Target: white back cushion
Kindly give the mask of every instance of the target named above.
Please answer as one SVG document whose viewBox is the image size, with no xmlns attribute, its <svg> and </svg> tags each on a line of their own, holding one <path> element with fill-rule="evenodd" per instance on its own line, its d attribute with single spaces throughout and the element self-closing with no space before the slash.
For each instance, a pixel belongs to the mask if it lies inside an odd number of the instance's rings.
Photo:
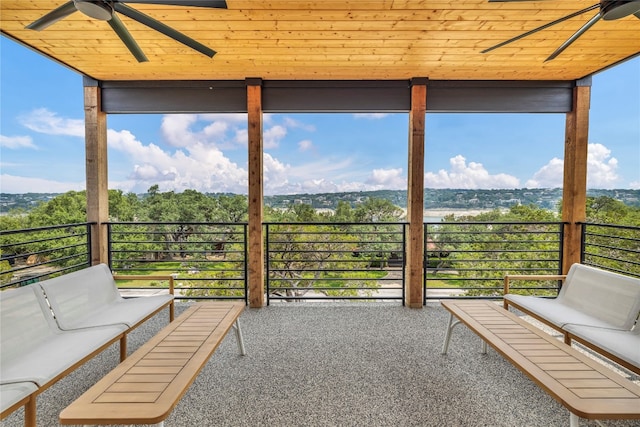
<svg viewBox="0 0 640 427">
<path fill-rule="evenodd" d="M 35 284 L 16 289 L 11 289 L 0 292 L 0 334 L 2 338 L 2 344 L 0 348 L 0 357 L 3 366 L 18 357 L 36 348 L 53 335 L 57 329 L 40 288 Z"/>
<path fill-rule="evenodd" d="M 73 329 L 79 325 L 86 324 L 86 319 L 90 318 L 96 311 L 104 308 L 104 306 L 118 301 L 122 299 L 108 266 L 104 264 L 100 264 L 38 283 L 43 290 L 61 329 Z"/>
<path fill-rule="evenodd" d="M 630 330 L 640 312 L 640 279 L 630 277 L 582 264 L 573 264 L 558 296 L 558 300 L 564 304 L 576 309 L 587 313 L 610 324 L 616 328 Z"/>
</svg>

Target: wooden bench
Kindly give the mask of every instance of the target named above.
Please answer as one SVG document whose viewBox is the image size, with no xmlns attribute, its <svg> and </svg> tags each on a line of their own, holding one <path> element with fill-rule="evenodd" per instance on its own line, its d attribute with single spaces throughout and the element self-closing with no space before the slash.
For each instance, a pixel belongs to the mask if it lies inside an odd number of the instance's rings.
<svg viewBox="0 0 640 427">
<path fill-rule="evenodd" d="M 640 419 L 640 387 L 612 370 L 527 322 L 493 302 L 484 300 L 474 301 L 442 301 L 442 306 L 450 312 L 450 316 L 442 351 L 443 355 L 447 353 L 452 331 L 457 324 L 463 323 L 483 339 L 483 352 L 487 343 L 570 411 L 570 427 L 578 426 L 580 417 L 588 419 Z"/>
<path fill-rule="evenodd" d="M 245 306 L 244 302 L 201 302 L 193 305 L 76 400 L 60 413 L 60 423 L 64 425 L 91 424 L 161 424 L 180 400 L 230 329 L 234 327 L 240 353 L 245 354 L 241 330 L 238 319 Z"/>
<path fill-rule="evenodd" d="M 506 275 L 504 279 L 504 308 L 511 306 L 531 316 L 562 333 L 566 343 L 570 344 L 573 339 L 601 354 L 636 374 L 640 374 L 640 338 L 638 328 L 634 326 L 640 314 L 640 279 L 581 264 L 573 264 L 567 275 Z M 564 280 L 557 298 L 545 298 L 515 294 L 511 293 L 510 283 L 515 280 Z"/>
</svg>

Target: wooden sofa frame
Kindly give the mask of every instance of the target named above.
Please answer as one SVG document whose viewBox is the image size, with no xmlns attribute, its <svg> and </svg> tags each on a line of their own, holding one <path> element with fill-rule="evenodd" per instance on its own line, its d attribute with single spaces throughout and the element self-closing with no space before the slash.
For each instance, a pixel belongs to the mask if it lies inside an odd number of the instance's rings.
<svg viewBox="0 0 640 427">
<path fill-rule="evenodd" d="M 120 296 L 113 277 L 105 264 L 100 264 L 62 276 L 18 288 L 0 292 L 0 313 L 2 364 L 0 368 L 0 420 L 21 407 L 25 408 L 24 427 L 36 427 L 36 396 L 114 343 L 120 340 L 120 360 L 126 358 L 126 337 L 129 332 L 163 309 L 169 307 L 169 319 L 173 321 L 173 276 L 116 276 L 119 278 L 169 280 L 169 294 L 160 298 L 148 297 L 125 299 Z M 108 289 L 97 290 L 107 296 L 103 299 L 95 297 L 95 282 Z M 154 303 L 144 302 L 145 298 L 155 298 Z M 100 321 L 93 320 L 90 315 L 95 315 Z M 97 277 L 103 279 L 91 281 Z"/>
<path fill-rule="evenodd" d="M 504 308 L 511 306 L 547 325 L 563 334 L 565 343 L 570 344 L 574 340 L 611 360 L 636 374 L 640 374 L 640 326 L 638 322 L 640 314 L 640 279 L 581 264 L 573 264 L 567 275 L 504 275 Z M 511 294 L 510 283 L 515 280 L 562 280 L 563 284 L 557 298 L 548 298 Z"/>
</svg>

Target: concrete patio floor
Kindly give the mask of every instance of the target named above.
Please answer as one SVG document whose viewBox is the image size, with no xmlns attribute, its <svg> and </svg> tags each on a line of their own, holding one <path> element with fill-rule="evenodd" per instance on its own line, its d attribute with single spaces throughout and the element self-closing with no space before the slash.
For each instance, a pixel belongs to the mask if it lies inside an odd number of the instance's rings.
<svg viewBox="0 0 640 427">
<path fill-rule="evenodd" d="M 534 427 L 569 426 L 568 411 L 490 348 L 487 355 L 480 354 L 480 340 L 463 326 L 455 329 L 448 354 L 444 357 L 440 352 L 448 315 L 435 301 L 421 310 L 412 310 L 393 303 L 281 303 L 259 309 L 246 309 L 241 318 L 247 355 L 239 356 L 234 334 L 228 335 L 182 400 L 165 422 L 165 427 L 230 426 L 448 426 Z M 118 363 L 118 346 L 114 345 L 40 395 L 38 399 L 38 426 L 57 426 L 59 412 Z M 161 312 L 129 336 L 129 351 L 133 351 L 168 322 L 166 312 Z M 581 426 L 640 426 L 640 421 L 606 420 L 600 422 L 581 420 Z M 23 414 L 21 409 L 0 423 L 2 427 L 22 427 Z M 177 303 L 177 316 L 188 303 Z"/>
</svg>

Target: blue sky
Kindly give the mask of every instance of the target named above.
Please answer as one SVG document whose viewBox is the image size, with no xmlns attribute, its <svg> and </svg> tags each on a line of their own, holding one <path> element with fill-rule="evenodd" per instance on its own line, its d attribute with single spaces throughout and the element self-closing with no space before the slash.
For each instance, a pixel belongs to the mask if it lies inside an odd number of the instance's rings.
<svg viewBox="0 0 640 427">
<path fill-rule="evenodd" d="M 85 189 L 82 76 L 0 36 L 0 191 L 10 193 L 39 192 L 60 192 Z M 311 193 L 406 188 L 408 114 L 268 114 L 264 119 L 265 145 L 265 194 Z M 247 193 L 247 142 L 246 115 L 199 114 L 195 115 L 108 115 L 109 187 L 143 194 L 156 183 L 162 191 L 192 189 L 204 192 Z M 565 116 L 561 114 L 428 114 L 426 124 L 425 186 L 431 188 L 462 188 L 467 189 L 561 187 Z M 590 118 L 588 188 L 640 188 L 640 57 L 594 76 Z"/>
</svg>

